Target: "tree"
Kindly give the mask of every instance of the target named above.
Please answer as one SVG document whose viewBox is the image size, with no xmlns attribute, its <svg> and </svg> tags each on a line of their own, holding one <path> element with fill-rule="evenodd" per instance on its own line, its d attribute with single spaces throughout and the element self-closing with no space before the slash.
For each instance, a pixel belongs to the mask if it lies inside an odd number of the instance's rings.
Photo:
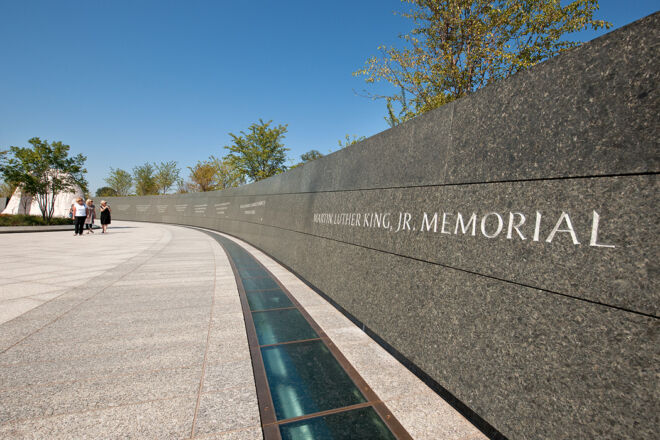
<svg viewBox="0 0 660 440">
<path fill-rule="evenodd" d="M 166 194 L 172 186 L 176 183 L 179 178 L 180 171 L 175 161 L 168 162 L 162 162 L 159 164 L 154 163 L 155 173 L 155 180 L 158 190 L 162 194 Z"/>
<path fill-rule="evenodd" d="M 188 167 L 190 171 L 190 182 L 183 187 L 179 183 L 179 192 L 202 192 L 235 187 L 245 183 L 245 178 L 243 174 L 233 166 L 231 162 L 226 159 L 219 159 L 211 155 L 207 161 L 198 161 L 194 167 Z"/>
<path fill-rule="evenodd" d="M 317 150 L 313 149 L 309 151 L 305 153 L 304 153 L 300 156 L 302 163 L 306 163 L 315 160 L 324 156 L 324 155 Z"/>
<path fill-rule="evenodd" d="M 308 162 L 315 160 L 324 156 L 324 155 L 317 150 L 313 149 L 309 151 L 305 153 L 304 153 L 300 156 L 301 162 L 298 163 L 290 167 L 290 169 L 294 169 Z"/>
<path fill-rule="evenodd" d="M 35 136 L 28 141 L 33 146 L 22 148 L 24 147 L 11 146 L 9 151 L 0 152 L 0 171 L 5 181 L 13 185 L 20 186 L 23 193 L 30 195 L 36 199 L 44 220 L 49 225 L 53 215 L 55 199 L 57 195 L 68 190 L 73 190 L 77 184 L 86 192 L 87 183 L 84 176 L 86 172 L 84 165 L 86 157 L 80 154 L 70 158 L 68 154 L 70 146 L 58 141 L 50 143 Z"/>
<path fill-rule="evenodd" d="M 121 169 L 116 169 L 110 168 L 110 175 L 105 180 L 106 184 L 110 187 L 115 190 L 118 196 L 127 196 L 130 192 L 131 188 L 133 184 L 133 180 L 130 173 Z"/>
<path fill-rule="evenodd" d="M 238 171 L 252 181 L 258 181 L 285 171 L 286 151 L 290 150 L 284 147 L 282 140 L 287 132 L 287 125 L 279 125 L 270 129 L 271 121 L 265 122 L 260 119 L 258 123 L 254 123 L 248 128 L 248 132 L 241 131 L 240 136 L 230 133 L 233 140 L 233 145 L 224 147 L 231 152 L 226 157 L 229 163 L 235 167 Z"/>
<path fill-rule="evenodd" d="M 16 185 L 13 185 L 8 182 L 1 182 L 0 185 L 0 197 L 10 198 L 13 194 L 16 188 Z"/>
<path fill-rule="evenodd" d="M 203 192 L 215 190 L 217 184 L 216 177 L 218 170 L 216 164 L 211 161 L 198 161 L 196 165 L 192 167 L 188 167 L 190 171 L 190 178 L 191 182 L 186 186 L 186 191 L 197 192 Z"/>
<path fill-rule="evenodd" d="M 245 183 L 245 175 L 238 169 L 234 165 L 232 161 L 226 158 L 221 159 L 211 156 L 209 160 L 215 164 L 217 168 L 216 183 L 217 181 L 217 189 L 225 189 L 239 186 Z"/>
<path fill-rule="evenodd" d="M 189 193 L 189 184 L 184 181 L 184 179 L 180 178 L 176 181 L 177 186 L 176 193 L 179 194 Z"/>
<path fill-rule="evenodd" d="M 413 20 L 415 26 L 410 34 L 401 36 L 405 43 L 405 49 L 379 46 L 383 58 L 373 57 L 353 75 L 364 76 L 367 84 L 384 80 L 395 86 L 398 92 L 391 95 L 370 95 L 373 99 L 385 98 L 388 114 L 386 120 L 392 126 L 471 93 L 488 84 L 525 69 L 579 44 L 562 38 L 567 34 L 588 28 L 596 29 L 609 28 L 611 24 L 601 20 L 593 20 L 593 14 L 598 8 L 598 0 L 576 0 L 563 7 L 558 0 L 401 0 L 411 5 L 410 10 L 400 15 Z"/>
<path fill-rule="evenodd" d="M 118 196 L 118 194 L 116 190 L 110 187 L 102 187 L 96 190 L 96 197 L 111 197 Z"/>
<path fill-rule="evenodd" d="M 338 140 L 338 144 L 340 148 L 344 148 L 351 145 L 358 143 L 366 139 L 366 136 L 360 136 L 352 135 L 352 138 L 348 133 L 347 135 L 346 133 L 344 142 L 341 141 L 343 140 Z"/>
<path fill-rule="evenodd" d="M 135 183 L 136 194 L 139 196 L 158 194 L 158 186 L 156 181 L 155 170 L 151 164 L 145 163 L 144 165 L 133 167 L 133 179 Z"/>
</svg>

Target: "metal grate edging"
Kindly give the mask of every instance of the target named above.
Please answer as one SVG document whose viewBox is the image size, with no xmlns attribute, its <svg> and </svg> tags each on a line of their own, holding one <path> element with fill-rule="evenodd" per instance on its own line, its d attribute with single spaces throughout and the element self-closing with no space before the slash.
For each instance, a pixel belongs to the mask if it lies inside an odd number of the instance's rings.
<svg viewBox="0 0 660 440">
<path fill-rule="evenodd" d="M 217 241 L 225 252 L 230 262 L 237 284 L 244 318 L 246 325 L 247 337 L 251 355 L 263 432 L 265 440 L 281 440 L 279 425 L 338 413 L 364 407 L 372 407 L 397 440 L 413 440 L 411 436 L 382 401 L 350 363 L 327 335 L 277 277 L 243 247 L 232 239 L 224 237 L 217 233 L 202 229 L 202 231 L 211 236 Z M 220 238 L 232 241 L 252 257 L 257 264 L 280 288 L 317 334 L 339 364 L 366 399 L 365 403 L 332 409 L 288 419 L 278 420 L 275 415 L 273 402 L 263 360 L 255 326 L 249 306 L 245 289 L 233 259 Z M 303 342 L 301 341 L 292 341 L 288 343 Z"/>
</svg>

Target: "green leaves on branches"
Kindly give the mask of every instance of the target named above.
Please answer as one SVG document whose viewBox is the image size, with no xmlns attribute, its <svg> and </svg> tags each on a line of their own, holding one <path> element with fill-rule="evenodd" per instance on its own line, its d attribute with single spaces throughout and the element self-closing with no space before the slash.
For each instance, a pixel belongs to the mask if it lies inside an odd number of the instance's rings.
<svg viewBox="0 0 660 440">
<path fill-rule="evenodd" d="M 286 151 L 290 150 L 284 147 L 282 140 L 287 132 L 287 125 L 271 126 L 272 121 L 265 122 L 260 119 L 258 123 L 251 124 L 247 132 L 241 130 L 240 135 L 230 134 L 234 144 L 224 147 L 230 151 L 226 158 L 238 171 L 252 181 L 259 181 L 285 171 Z"/>
<path fill-rule="evenodd" d="M 23 147 L 11 146 L 9 150 L 0 152 L 0 173 L 5 181 L 13 186 L 20 186 L 22 191 L 36 198 L 44 220 L 49 224 L 53 216 L 55 197 L 61 193 L 74 190 L 77 184 L 86 193 L 87 183 L 84 176 L 87 170 L 83 167 L 87 158 L 81 154 L 69 158 L 70 146 L 58 141 L 50 143 L 37 137 L 29 139 L 30 147 Z"/>
<path fill-rule="evenodd" d="M 401 36 L 404 48 L 379 46 L 381 56 L 368 59 L 364 67 L 353 74 L 357 76 L 364 76 L 367 83 L 386 81 L 392 84 L 398 92 L 390 95 L 370 95 L 373 99 L 385 99 L 388 112 L 387 121 L 392 126 L 471 93 L 488 84 L 525 69 L 579 44 L 562 37 L 568 34 L 585 29 L 610 28 L 610 23 L 592 18 L 598 7 L 598 0 L 574 0 L 564 6 L 557 0 L 401 0 L 411 7 L 401 15 L 414 21 L 414 28 L 409 34 Z"/>
<path fill-rule="evenodd" d="M 156 172 L 154 166 L 149 163 L 144 164 L 133 168 L 133 180 L 135 184 L 135 191 L 137 196 L 154 195 L 158 193 L 158 187 L 155 174 Z"/>
<path fill-rule="evenodd" d="M 102 187 L 97 189 L 95 196 L 98 197 L 113 197 L 118 196 L 118 193 L 113 188 L 109 187 Z"/>
<path fill-rule="evenodd" d="M 121 169 L 116 169 L 110 168 L 110 172 L 109 176 L 105 180 L 106 184 L 113 190 L 115 191 L 117 196 L 125 196 L 129 195 L 133 184 L 133 179 L 130 173 Z"/>
<path fill-rule="evenodd" d="M 221 159 L 211 156 L 207 161 L 198 161 L 196 165 L 192 167 L 188 167 L 190 171 L 190 182 L 185 185 L 185 190 L 192 192 L 202 192 L 225 189 L 238 186 L 245 183 L 245 177 L 226 159 Z"/>
<path fill-rule="evenodd" d="M 162 162 L 159 164 L 154 163 L 155 173 L 155 181 L 157 189 L 160 194 L 165 194 L 172 188 L 179 178 L 180 171 L 176 161 L 170 161 L 168 162 Z"/>
<path fill-rule="evenodd" d="M 180 170 L 177 166 L 177 162 L 173 161 L 168 162 L 154 163 L 153 164 L 147 163 L 133 168 L 132 182 L 134 182 L 136 194 L 140 196 L 146 195 L 165 194 L 174 186 L 179 179 Z M 124 185 L 130 181 L 124 174 L 122 177 Z M 110 182 L 106 178 L 106 182 L 116 189 Z M 111 169 L 111 175 L 115 170 Z"/>
</svg>

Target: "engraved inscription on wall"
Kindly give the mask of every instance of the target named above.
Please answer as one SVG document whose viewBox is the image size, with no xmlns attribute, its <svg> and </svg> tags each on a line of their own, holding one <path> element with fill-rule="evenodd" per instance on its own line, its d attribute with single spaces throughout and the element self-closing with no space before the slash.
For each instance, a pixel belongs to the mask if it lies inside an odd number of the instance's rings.
<svg viewBox="0 0 660 440">
<path fill-rule="evenodd" d="M 225 203 L 221 203 L 215 204 L 216 212 L 217 215 L 223 215 L 223 217 L 226 213 L 226 211 L 230 204 L 230 202 L 223 202 Z"/>
<path fill-rule="evenodd" d="M 597 211 L 592 210 L 588 223 L 590 226 L 588 230 L 580 230 L 576 228 L 569 212 L 562 211 L 560 215 L 551 217 L 545 216 L 539 211 L 530 214 L 516 211 L 502 212 L 486 211 L 482 213 L 472 212 L 467 213 L 455 212 L 423 212 L 417 215 L 407 212 L 360 212 L 338 213 L 314 213 L 312 222 L 316 224 L 332 226 L 377 229 L 389 233 L 443 234 L 447 236 L 458 237 L 467 235 L 489 239 L 503 238 L 515 240 L 550 243 L 554 240 L 565 239 L 577 246 L 584 245 L 599 248 L 615 248 L 616 244 L 606 241 L 600 234 L 603 221 Z"/>
<path fill-rule="evenodd" d="M 261 200 L 253 203 L 245 204 L 240 205 L 240 209 L 242 210 L 243 214 L 250 215 L 255 215 L 257 211 L 256 210 L 255 208 L 259 207 L 263 207 L 267 204 L 265 200 Z"/>
</svg>

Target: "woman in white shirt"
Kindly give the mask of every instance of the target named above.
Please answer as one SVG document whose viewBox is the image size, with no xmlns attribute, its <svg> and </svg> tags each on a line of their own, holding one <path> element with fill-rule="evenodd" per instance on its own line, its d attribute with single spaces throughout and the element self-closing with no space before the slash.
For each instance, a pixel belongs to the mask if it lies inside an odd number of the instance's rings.
<svg viewBox="0 0 660 440">
<path fill-rule="evenodd" d="M 84 203 L 82 198 L 78 198 L 73 206 L 73 215 L 75 222 L 75 229 L 74 236 L 78 235 L 82 236 L 83 233 L 85 220 L 87 216 L 87 209 Z"/>
</svg>

